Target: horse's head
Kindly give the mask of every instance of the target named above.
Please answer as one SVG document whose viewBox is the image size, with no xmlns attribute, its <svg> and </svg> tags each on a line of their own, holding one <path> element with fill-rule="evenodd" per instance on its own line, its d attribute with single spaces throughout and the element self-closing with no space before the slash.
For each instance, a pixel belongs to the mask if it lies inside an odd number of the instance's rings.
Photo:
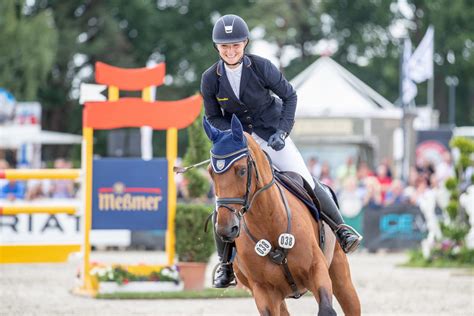
<svg viewBox="0 0 474 316">
<path fill-rule="evenodd" d="M 211 164 L 208 169 L 214 183 L 216 198 L 216 218 L 215 222 L 217 234 L 225 241 L 232 241 L 239 236 L 240 230 L 240 219 L 250 206 L 250 200 L 256 189 L 259 180 L 253 153 L 258 146 L 250 136 L 245 135 L 241 124 L 235 115 L 232 117 L 231 130 L 221 131 L 215 128 L 204 118 L 203 124 L 207 135 L 213 144 L 211 151 Z"/>
</svg>

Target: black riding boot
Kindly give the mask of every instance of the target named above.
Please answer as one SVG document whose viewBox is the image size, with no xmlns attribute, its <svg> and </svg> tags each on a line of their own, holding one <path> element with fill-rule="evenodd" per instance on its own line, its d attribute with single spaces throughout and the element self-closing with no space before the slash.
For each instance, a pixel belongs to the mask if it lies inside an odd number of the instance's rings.
<svg viewBox="0 0 474 316">
<path fill-rule="evenodd" d="M 213 215 L 213 221 L 214 237 L 218 255 L 220 263 L 215 273 L 213 283 L 213 287 L 218 288 L 225 288 L 236 285 L 232 262 L 231 261 L 234 243 L 225 242 L 216 234 L 215 229 L 215 219 Z"/>
<path fill-rule="evenodd" d="M 329 187 L 315 180 L 315 186 L 314 191 L 321 205 L 321 215 L 323 219 L 335 233 L 338 240 L 342 248 L 345 253 L 350 253 L 356 250 L 360 244 L 362 237 L 355 229 L 345 224 L 338 208 L 336 196 Z"/>
</svg>

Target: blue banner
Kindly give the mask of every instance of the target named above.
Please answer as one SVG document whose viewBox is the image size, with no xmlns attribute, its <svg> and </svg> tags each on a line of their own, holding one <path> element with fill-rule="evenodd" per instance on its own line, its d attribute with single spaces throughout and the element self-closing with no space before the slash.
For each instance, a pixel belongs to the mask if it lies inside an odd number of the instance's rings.
<svg viewBox="0 0 474 316">
<path fill-rule="evenodd" d="M 134 158 L 105 158 L 93 160 L 92 229 L 117 229 L 140 230 L 167 230 L 168 188 L 168 162 L 164 158 L 147 161 Z"/>
<path fill-rule="evenodd" d="M 363 227 L 364 245 L 370 252 L 375 251 L 380 248 L 389 249 L 401 249 L 414 248 L 419 246 L 421 241 L 426 237 L 427 229 L 424 217 L 420 209 L 416 206 L 404 204 L 398 204 L 380 208 L 365 207 L 362 211 L 364 215 L 363 222 Z"/>
</svg>

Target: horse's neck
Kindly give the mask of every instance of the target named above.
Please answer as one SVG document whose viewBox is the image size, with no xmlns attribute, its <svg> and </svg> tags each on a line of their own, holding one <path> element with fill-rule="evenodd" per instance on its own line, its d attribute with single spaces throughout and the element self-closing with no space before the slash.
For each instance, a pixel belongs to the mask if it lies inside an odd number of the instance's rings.
<svg viewBox="0 0 474 316">
<path fill-rule="evenodd" d="M 272 239 L 276 238 L 282 233 L 286 232 L 287 226 L 287 215 L 282 197 L 277 187 L 277 182 L 267 190 L 259 195 L 256 199 L 253 205 L 245 217 L 247 225 L 252 234 L 254 234 L 257 239 L 263 238 L 267 239 L 271 238 Z"/>
</svg>

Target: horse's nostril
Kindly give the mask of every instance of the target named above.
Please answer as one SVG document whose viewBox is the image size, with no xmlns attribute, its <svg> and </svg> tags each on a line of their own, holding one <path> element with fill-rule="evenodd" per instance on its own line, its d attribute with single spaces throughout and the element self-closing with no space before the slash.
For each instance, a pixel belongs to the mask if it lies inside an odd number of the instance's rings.
<svg viewBox="0 0 474 316">
<path fill-rule="evenodd" d="M 237 235 L 239 230 L 238 226 L 233 226 L 231 230 L 232 235 L 235 236 Z"/>
</svg>

